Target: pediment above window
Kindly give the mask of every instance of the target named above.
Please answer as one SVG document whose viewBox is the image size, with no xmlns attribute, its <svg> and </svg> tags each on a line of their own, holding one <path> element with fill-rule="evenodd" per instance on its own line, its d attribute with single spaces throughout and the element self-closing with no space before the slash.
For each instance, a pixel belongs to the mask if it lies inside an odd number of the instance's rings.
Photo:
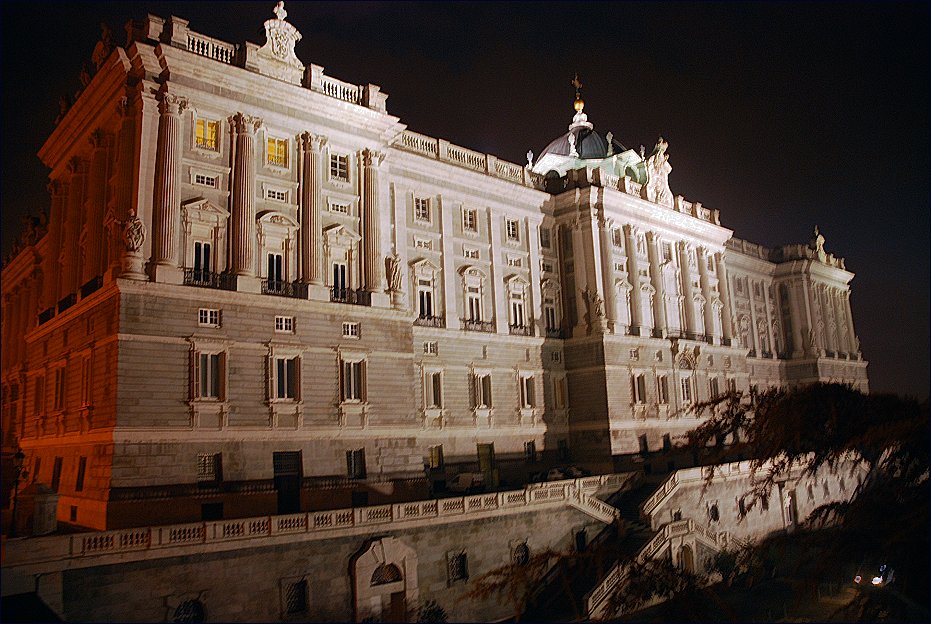
<svg viewBox="0 0 931 624">
<path fill-rule="evenodd" d="M 357 243 L 361 240 L 361 236 L 341 224 L 335 224 L 323 229 L 324 239 L 328 246 L 350 247 Z"/>
<path fill-rule="evenodd" d="M 229 212 L 222 208 L 214 204 L 205 198 L 200 197 L 186 201 L 181 204 L 181 211 L 182 217 L 185 221 L 215 224 L 225 221 L 229 216 Z"/>
</svg>

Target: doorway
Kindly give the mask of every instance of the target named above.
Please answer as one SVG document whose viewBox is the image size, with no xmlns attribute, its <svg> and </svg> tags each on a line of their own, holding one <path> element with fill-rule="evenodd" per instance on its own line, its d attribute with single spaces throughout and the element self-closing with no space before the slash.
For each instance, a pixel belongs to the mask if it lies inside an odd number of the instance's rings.
<svg viewBox="0 0 931 624">
<path fill-rule="evenodd" d="M 296 513 L 300 512 L 300 499 L 302 472 L 302 466 L 301 451 L 291 451 L 287 452 L 273 452 L 274 484 L 277 495 L 277 511 L 278 515 Z"/>
</svg>

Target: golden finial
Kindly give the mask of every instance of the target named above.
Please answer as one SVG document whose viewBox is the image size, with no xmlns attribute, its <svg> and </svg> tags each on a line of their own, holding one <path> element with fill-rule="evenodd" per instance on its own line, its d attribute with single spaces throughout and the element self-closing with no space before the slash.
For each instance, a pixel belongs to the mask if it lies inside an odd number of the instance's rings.
<svg viewBox="0 0 931 624">
<path fill-rule="evenodd" d="M 574 109 L 577 112 L 581 112 L 584 108 L 585 103 L 581 95 L 582 84 L 579 78 L 578 73 L 575 73 L 574 78 L 569 82 L 576 90 L 575 94 Z"/>
</svg>

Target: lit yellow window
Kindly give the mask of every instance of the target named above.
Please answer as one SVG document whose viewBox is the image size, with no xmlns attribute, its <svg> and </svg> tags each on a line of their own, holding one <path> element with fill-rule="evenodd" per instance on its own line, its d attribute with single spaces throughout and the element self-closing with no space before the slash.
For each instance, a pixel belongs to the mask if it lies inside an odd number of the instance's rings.
<svg viewBox="0 0 931 624">
<path fill-rule="evenodd" d="M 269 164 L 284 167 L 288 167 L 288 140 L 269 137 L 267 141 L 267 159 Z"/>
<path fill-rule="evenodd" d="M 196 146 L 200 148 L 216 151 L 218 150 L 218 130 L 219 122 L 217 121 L 200 118 L 196 119 Z"/>
</svg>

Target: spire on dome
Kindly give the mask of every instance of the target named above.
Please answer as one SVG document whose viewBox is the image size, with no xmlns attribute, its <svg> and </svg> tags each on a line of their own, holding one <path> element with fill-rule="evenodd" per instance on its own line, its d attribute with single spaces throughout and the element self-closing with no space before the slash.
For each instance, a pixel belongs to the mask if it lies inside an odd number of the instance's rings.
<svg viewBox="0 0 931 624">
<path fill-rule="evenodd" d="M 570 131 L 576 128 L 584 127 L 590 130 L 594 127 L 587 119 L 587 115 L 583 112 L 585 104 L 581 94 L 582 85 L 577 72 L 570 83 L 575 89 L 575 99 L 573 107 L 576 112 L 569 127 Z"/>
</svg>

